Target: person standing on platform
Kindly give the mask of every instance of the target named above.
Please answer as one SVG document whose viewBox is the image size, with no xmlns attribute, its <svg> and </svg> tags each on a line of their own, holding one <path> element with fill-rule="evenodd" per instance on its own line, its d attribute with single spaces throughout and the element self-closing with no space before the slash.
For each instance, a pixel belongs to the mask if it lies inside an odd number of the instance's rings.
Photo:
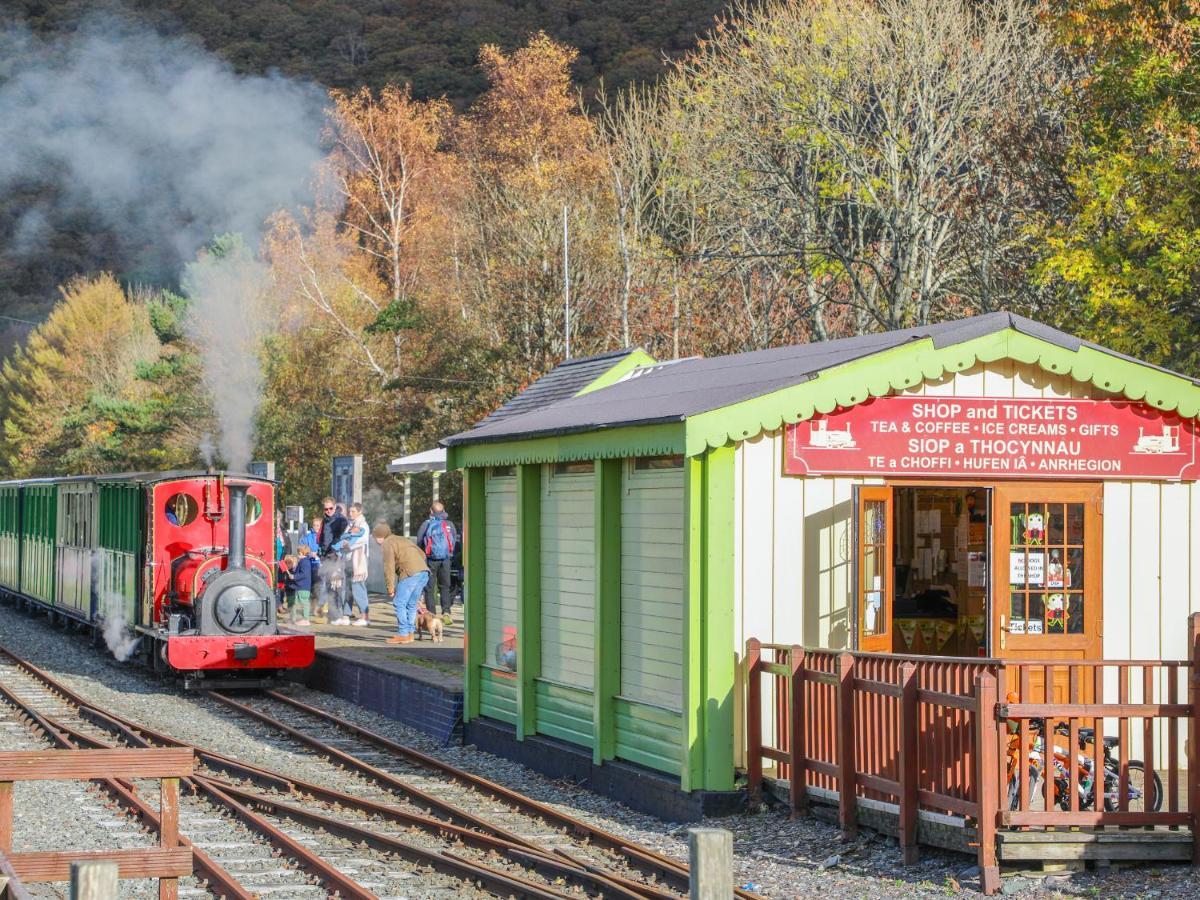
<svg viewBox="0 0 1200 900">
<path fill-rule="evenodd" d="M 323 515 L 319 539 L 319 555 L 321 563 L 320 592 L 318 603 L 326 618 L 327 624 L 336 625 L 349 624 L 348 616 L 342 621 L 344 579 L 337 579 L 335 571 L 340 563 L 337 548 L 348 525 L 346 518 L 337 512 L 335 500 L 331 497 L 325 497 L 322 503 Z M 341 583 L 336 589 L 332 586 L 336 581 Z"/>
<path fill-rule="evenodd" d="M 369 624 L 369 600 L 367 588 L 368 568 L 368 542 L 371 537 L 362 504 L 356 502 L 349 506 L 349 524 L 343 536 L 343 561 L 345 565 L 345 577 L 350 581 L 350 592 L 353 599 L 353 605 L 357 606 L 359 617 L 351 624 L 362 628 Z M 344 607 L 343 619 L 352 612 L 351 605 L 348 601 Z"/>
<path fill-rule="evenodd" d="M 387 592 L 392 598 L 397 620 L 397 634 L 387 639 L 388 644 L 404 644 L 412 642 L 418 601 L 429 579 L 429 572 L 424 553 L 412 541 L 393 534 L 388 524 L 380 523 L 372 531 L 373 537 L 383 550 L 383 566 Z"/>
<path fill-rule="evenodd" d="M 440 593 L 442 620 L 445 625 L 452 624 L 453 593 L 451 587 L 451 561 L 458 542 L 458 534 L 441 501 L 434 501 L 431 505 L 429 518 L 422 523 L 416 537 L 417 544 L 425 551 L 430 574 L 425 590 L 425 607 L 432 614 L 436 614 L 437 606 L 435 594 Z"/>
</svg>

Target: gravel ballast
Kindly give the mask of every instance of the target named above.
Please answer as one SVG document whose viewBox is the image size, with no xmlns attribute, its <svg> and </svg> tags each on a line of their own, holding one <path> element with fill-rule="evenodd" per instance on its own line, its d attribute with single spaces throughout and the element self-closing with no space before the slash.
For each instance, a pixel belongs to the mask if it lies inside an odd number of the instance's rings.
<svg viewBox="0 0 1200 900">
<path fill-rule="evenodd" d="M 921 863 L 912 867 L 902 867 L 896 841 L 864 830 L 854 842 L 841 842 L 836 826 L 815 816 L 793 820 L 781 808 L 706 822 L 733 831 L 737 883 L 772 898 L 839 898 L 979 896 L 979 881 L 972 857 L 923 849 Z M 297 749 L 262 726 L 199 694 L 185 694 L 173 683 L 102 656 L 83 635 L 67 633 L 11 607 L 0 604 L 0 642 L 99 705 L 155 729 L 251 762 L 313 781 L 331 780 L 331 764 Z M 287 686 L 287 694 L 500 783 L 593 824 L 677 859 L 687 860 L 687 824 L 658 821 L 573 784 L 549 780 L 513 762 L 466 747 L 443 747 L 431 738 L 340 699 L 296 686 Z M 1145 867 L 1044 878 L 1037 872 L 1005 880 L 1006 892 L 1029 897 L 1172 897 L 1200 899 L 1200 887 L 1188 866 Z M 29 835 L 59 833 L 66 846 L 81 846 L 52 814 L 39 824 L 30 819 Z M 0 729 L 0 749 L 29 749 L 12 729 Z M 66 809 L 70 794 L 37 806 Z M 125 826 L 130 839 L 151 840 L 131 826 Z M 22 796 L 18 793 L 16 807 L 22 810 Z M 61 785 L 77 792 L 80 786 Z"/>
</svg>

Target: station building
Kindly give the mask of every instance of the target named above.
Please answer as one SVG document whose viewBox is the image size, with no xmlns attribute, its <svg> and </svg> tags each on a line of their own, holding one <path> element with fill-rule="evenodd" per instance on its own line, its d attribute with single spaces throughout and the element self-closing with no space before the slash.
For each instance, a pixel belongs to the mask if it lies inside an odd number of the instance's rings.
<svg viewBox="0 0 1200 900">
<path fill-rule="evenodd" d="M 464 469 L 467 568 L 466 739 L 672 818 L 731 806 L 742 752 L 740 661 L 747 639 L 834 649 L 998 659 L 1178 659 L 1187 657 L 1185 617 L 1200 607 L 1200 521 L 1195 417 L 1200 413 L 1200 383 L 1008 313 L 994 313 L 925 327 L 714 358 L 656 362 L 638 350 L 564 362 L 472 429 L 445 439 L 449 467 Z"/>
</svg>

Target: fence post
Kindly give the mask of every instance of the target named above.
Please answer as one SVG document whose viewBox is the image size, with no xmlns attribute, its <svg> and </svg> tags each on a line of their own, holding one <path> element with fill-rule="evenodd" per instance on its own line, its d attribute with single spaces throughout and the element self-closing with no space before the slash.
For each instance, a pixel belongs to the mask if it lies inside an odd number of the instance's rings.
<svg viewBox="0 0 1200 900">
<path fill-rule="evenodd" d="M 1191 827 L 1193 838 L 1193 867 L 1200 867 L 1200 613 L 1192 613 L 1189 618 L 1191 655 L 1189 684 L 1190 692 L 1191 717 L 1187 747 L 1188 771 L 1187 775 L 1188 791 L 1188 807 L 1191 818 Z"/>
<path fill-rule="evenodd" d="M 792 816 L 807 814 L 808 806 L 806 778 L 805 733 L 806 720 L 804 698 L 805 651 L 800 645 L 792 645 L 790 660 L 791 671 L 790 680 L 790 692 L 791 704 L 789 724 L 790 756 L 791 760 L 789 792 Z"/>
<path fill-rule="evenodd" d="M 12 848 L 13 826 L 13 781 L 0 781 L 0 853 L 9 853 Z"/>
<path fill-rule="evenodd" d="M 71 862 L 70 875 L 70 900 L 115 900 L 118 896 L 118 866 L 116 862 L 101 861 Z"/>
<path fill-rule="evenodd" d="M 747 760 L 747 775 L 750 807 L 756 810 L 761 803 L 763 779 L 762 734 L 761 644 L 757 638 L 750 638 L 747 642 L 745 661 L 745 669 L 747 682 L 746 719 Z"/>
<path fill-rule="evenodd" d="M 917 667 L 910 661 L 901 666 L 900 677 L 901 694 L 899 700 L 899 840 L 903 865 L 914 865 L 918 860 L 919 854 L 917 836 L 919 803 L 918 799 L 919 709 Z"/>
<path fill-rule="evenodd" d="M 837 701 L 839 817 L 843 840 L 853 840 L 857 836 L 855 749 L 854 706 L 854 656 L 849 652 L 839 655 L 839 680 L 837 694 Z"/>
<path fill-rule="evenodd" d="M 996 780 L 998 744 L 996 711 L 997 701 L 997 685 L 995 676 L 985 671 L 975 678 L 976 750 L 976 771 L 975 776 L 978 810 L 977 826 L 978 860 L 984 894 L 994 894 L 1001 887 L 996 852 L 996 831 L 1000 790 Z"/>
<path fill-rule="evenodd" d="M 733 846 L 732 833 L 724 829 L 702 827 L 689 829 L 689 869 L 690 900 L 726 900 L 733 896 Z"/>
</svg>

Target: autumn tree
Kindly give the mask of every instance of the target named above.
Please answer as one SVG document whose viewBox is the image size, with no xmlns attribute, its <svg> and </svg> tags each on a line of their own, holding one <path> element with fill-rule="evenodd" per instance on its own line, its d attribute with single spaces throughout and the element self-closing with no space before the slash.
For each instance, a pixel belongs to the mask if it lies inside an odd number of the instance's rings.
<svg viewBox="0 0 1200 900">
<path fill-rule="evenodd" d="M 0 372 L 0 458 L 9 476 L 74 473 L 86 474 L 133 469 L 161 469 L 193 463 L 200 435 L 210 425 L 211 411 L 199 382 L 197 361 L 183 341 L 182 318 L 185 302 L 170 294 L 146 292 L 131 298 L 109 274 L 89 279 L 78 279 L 65 286 L 61 299 L 48 318 L 11 357 Z"/>
<path fill-rule="evenodd" d="M 1068 196 L 1066 207 L 1048 219 L 1040 235 L 1047 249 L 1041 272 L 1048 285 L 1059 288 L 1071 311 L 1071 324 L 1093 339 L 1138 357 L 1193 372 L 1200 364 L 1195 334 L 1200 326 L 1200 48 L 1200 8 L 1195 3 L 1160 0 L 1135 4 L 1108 0 L 1061 4 L 1059 22 L 1064 40 L 1087 71 L 1076 89 L 1069 123 L 1070 144 L 1063 170 Z"/>
<path fill-rule="evenodd" d="M 569 246 L 568 280 L 572 305 L 570 325 L 574 352 L 609 345 L 613 327 L 611 284 L 613 249 L 604 183 L 605 161 L 596 145 L 594 126 L 581 110 L 569 76 L 576 52 L 539 33 L 510 55 L 491 45 L 480 51 L 480 62 L 490 86 L 461 124 L 457 144 L 471 179 L 463 211 L 464 288 L 471 297 L 471 308 L 493 345 L 503 350 L 513 378 L 519 382 L 543 371 L 565 354 L 563 241 L 565 229 Z"/>
<path fill-rule="evenodd" d="M 993 277 L 1022 239 L 1028 198 L 1013 188 L 1014 170 L 1005 164 L 1003 141 L 1020 143 L 1045 127 L 1059 76 L 1050 32 L 1025 0 L 832 2 L 828 0 L 783 0 L 772 4 L 743 6 L 682 63 L 661 94 L 668 196 L 675 194 L 675 213 L 663 216 L 665 235 L 697 260 L 727 285 L 726 295 L 740 295 L 748 347 L 767 346 L 805 334 L 817 337 L 910 325 L 951 314 L 1014 302 L 1023 279 Z M 985 204 L 1007 191 L 1011 205 L 999 213 Z M 976 261 L 986 255 L 1001 258 L 987 278 Z M 988 214 L 994 219 L 991 231 L 976 226 Z"/>
</svg>

